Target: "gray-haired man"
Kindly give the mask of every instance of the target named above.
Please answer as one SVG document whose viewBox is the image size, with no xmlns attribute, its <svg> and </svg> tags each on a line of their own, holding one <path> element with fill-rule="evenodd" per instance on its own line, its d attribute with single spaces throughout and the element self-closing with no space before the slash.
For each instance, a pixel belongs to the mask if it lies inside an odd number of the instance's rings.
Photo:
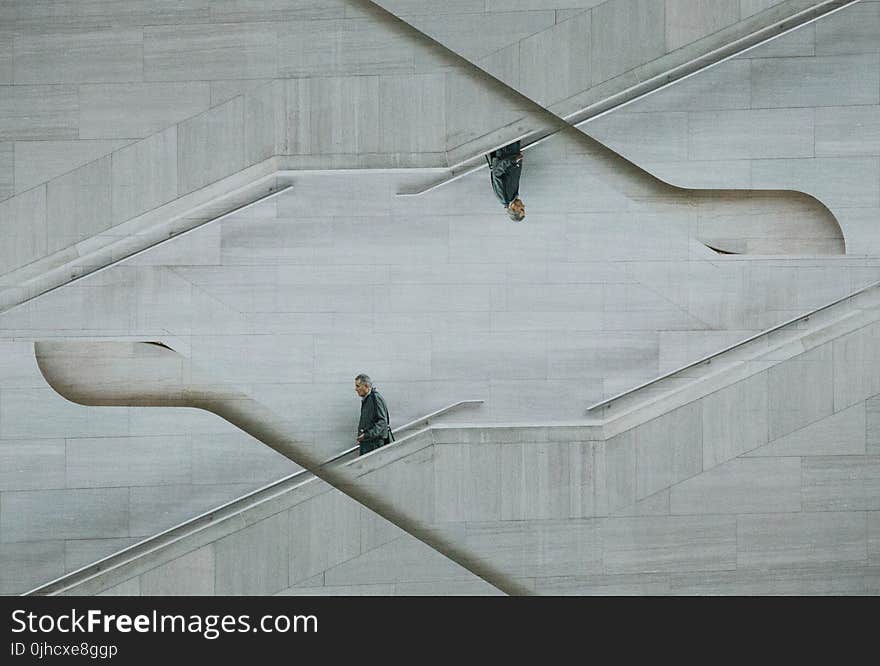
<svg viewBox="0 0 880 666">
<path fill-rule="evenodd" d="M 355 379 L 355 391 L 362 399 L 357 439 L 356 440 L 360 447 L 359 455 L 363 455 L 391 441 L 392 437 L 389 424 L 389 415 L 386 403 L 380 394 L 373 388 L 372 381 L 367 374 L 358 374 Z"/>
</svg>

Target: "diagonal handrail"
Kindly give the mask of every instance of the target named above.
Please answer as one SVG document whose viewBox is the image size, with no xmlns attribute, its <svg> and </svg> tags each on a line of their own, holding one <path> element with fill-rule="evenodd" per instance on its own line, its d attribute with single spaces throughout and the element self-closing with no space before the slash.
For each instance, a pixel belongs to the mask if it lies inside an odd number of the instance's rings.
<svg viewBox="0 0 880 666">
<path fill-rule="evenodd" d="M 873 289 L 880 287 L 880 281 L 870 284 L 835 300 L 762 331 L 713 353 L 686 364 L 632 388 L 589 406 L 585 409 L 587 414 L 602 407 L 606 407 L 623 398 L 687 370 L 703 364 L 710 364 L 713 359 L 726 354 L 747 344 L 782 329 L 795 323 L 807 320 L 816 314 Z"/>
<path fill-rule="evenodd" d="M 58 594 L 106 571 L 123 565 L 145 555 L 171 545 L 211 525 L 235 515 L 251 506 L 275 498 L 309 480 L 313 475 L 310 470 L 302 469 L 241 496 L 87 565 L 34 588 L 19 596 Z M 456 402 L 392 429 L 398 433 L 411 430 L 421 425 L 429 425 L 432 419 L 462 407 L 483 404 L 484 400 L 473 399 Z M 337 462 L 357 451 L 359 447 L 355 446 L 331 457 L 321 463 L 321 467 Z M 397 442 L 381 447 L 383 451 Z M 410 436 L 414 436 L 425 431 L 419 430 Z"/>
<path fill-rule="evenodd" d="M 857 0 L 826 0 L 701 55 L 662 73 L 651 77 L 578 111 L 560 117 L 567 126 L 537 130 L 517 138 L 521 143 L 521 150 L 530 149 L 570 127 L 578 128 L 609 113 L 652 95 L 751 50 L 768 43 L 788 33 L 833 14 L 861 1 Z M 419 189 L 399 192 L 397 197 L 413 197 L 425 194 L 488 167 L 481 154 L 466 159 L 451 167 L 451 173 L 444 178 Z M 511 141 L 491 149 L 497 150 Z"/>
</svg>

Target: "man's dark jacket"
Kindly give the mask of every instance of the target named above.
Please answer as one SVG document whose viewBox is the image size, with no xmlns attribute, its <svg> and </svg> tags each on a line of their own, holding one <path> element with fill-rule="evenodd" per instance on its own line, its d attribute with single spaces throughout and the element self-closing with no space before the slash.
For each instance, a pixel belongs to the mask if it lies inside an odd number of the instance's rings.
<svg viewBox="0 0 880 666">
<path fill-rule="evenodd" d="M 520 157 L 520 141 L 503 147 L 491 153 L 488 159 L 490 168 L 490 176 L 493 189 L 500 202 L 506 207 L 518 197 L 522 163 Z"/>
<path fill-rule="evenodd" d="M 365 435 L 360 444 L 360 454 L 364 454 L 377 448 L 390 441 L 389 426 L 389 415 L 386 403 L 382 397 L 376 390 L 372 389 L 369 394 L 362 399 L 360 418 L 358 426 L 358 435 L 363 431 Z"/>
</svg>

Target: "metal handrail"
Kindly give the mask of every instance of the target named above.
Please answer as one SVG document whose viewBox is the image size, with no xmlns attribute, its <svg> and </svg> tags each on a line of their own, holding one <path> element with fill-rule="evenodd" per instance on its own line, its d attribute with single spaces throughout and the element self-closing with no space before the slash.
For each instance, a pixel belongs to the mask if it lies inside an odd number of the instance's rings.
<svg viewBox="0 0 880 666">
<path fill-rule="evenodd" d="M 828 0 L 760 29 L 645 80 L 583 109 L 560 117 L 568 125 L 560 128 L 537 130 L 519 138 L 522 151 L 532 148 L 571 126 L 578 127 L 614 111 L 652 95 L 753 49 L 766 44 L 793 31 L 859 2 L 861 0 Z M 398 198 L 420 196 L 487 167 L 482 153 L 457 163 L 450 169 L 454 172 L 443 179 L 416 191 L 397 193 Z M 456 166 L 461 167 L 477 160 L 481 161 L 455 174 Z M 495 147 L 494 150 L 513 141 Z"/>
<path fill-rule="evenodd" d="M 251 504 L 278 496 L 303 482 L 311 471 L 307 469 L 301 469 L 296 472 L 243 495 L 120 550 L 90 564 L 68 573 L 21 594 L 20 596 L 60 591 L 69 588 L 114 566 L 122 565 L 148 553 L 177 542 L 193 532 L 240 512 L 242 504 Z M 463 406 L 483 404 L 484 400 L 463 400 L 449 405 L 394 429 L 397 433 L 412 429 L 418 425 L 427 424 L 434 418 Z M 320 463 L 319 468 L 336 461 L 355 451 L 360 447 L 355 446 Z M 78 579 L 54 590 L 63 581 L 74 579 Z"/>
<path fill-rule="evenodd" d="M 679 373 L 702 364 L 708 364 L 715 358 L 795 323 L 806 320 L 818 313 L 880 286 L 880 281 L 868 285 L 808 312 L 785 321 L 713 353 L 675 369 L 630 389 L 587 407 L 586 412 L 590 412 L 601 407 L 607 406 L 620 399 Z"/>
</svg>

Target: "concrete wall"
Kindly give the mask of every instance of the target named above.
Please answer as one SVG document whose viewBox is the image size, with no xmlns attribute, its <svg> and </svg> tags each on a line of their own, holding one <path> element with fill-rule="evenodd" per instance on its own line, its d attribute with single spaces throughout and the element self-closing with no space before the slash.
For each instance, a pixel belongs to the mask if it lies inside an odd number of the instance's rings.
<svg viewBox="0 0 880 666">
<path fill-rule="evenodd" d="M 485 422 L 579 419 L 585 405 L 876 279 L 877 261 L 871 257 L 718 258 L 695 238 L 712 208 L 699 211 L 588 141 L 563 135 L 530 153 L 522 186 L 529 210 L 527 224 L 514 227 L 503 216 L 483 176 L 464 180 L 421 200 L 395 200 L 399 187 L 426 174 L 300 175 L 292 193 L 0 315 L 0 542 L 8 592 L 15 593 L 289 472 L 291 468 L 224 424 L 180 412 L 76 407 L 61 401 L 33 367 L 32 342 L 47 337 L 163 339 L 281 413 L 301 415 L 300 431 L 315 446 L 335 453 L 349 444 L 357 407 L 350 378 L 359 371 L 371 372 L 392 404 L 392 414 L 402 422 L 460 398 L 486 398 Z M 347 50 L 334 51 L 341 74 L 309 79 L 314 96 L 289 96 L 303 82 L 273 82 L 0 204 L 4 226 L 11 211 L 24 223 L 2 246 L 13 261 L 90 235 L 184 187 L 197 187 L 221 175 L 218 153 L 235 164 L 291 143 L 289 132 L 277 132 L 275 111 L 297 109 L 296 102 L 309 98 L 309 140 L 342 165 L 352 141 L 360 151 L 382 146 L 395 159 L 445 149 L 459 127 L 427 135 L 407 84 L 425 79 L 424 102 L 433 99 L 435 73 L 416 73 L 413 59 L 424 51 L 404 48 L 405 72 L 362 75 L 363 100 L 377 124 L 354 133 L 345 107 L 331 103 L 344 90 Z M 464 83 L 443 110 L 460 109 L 460 128 L 479 127 L 478 117 L 495 121 L 499 100 L 474 77 L 453 79 Z M 174 27 L 155 53 L 168 77 L 175 71 L 173 51 L 198 31 Z M 329 44 L 372 20 L 327 18 Z M 405 98 L 414 105 L 392 123 L 378 111 L 383 100 Z M 17 30 L 30 30 L 36 17 L 21 2 L 12 15 Z M 57 3 L 51 16 L 88 19 L 81 5 Z M 14 68 L 0 37 L 0 74 Z M 242 66 L 210 56 L 211 66 Z M 274 108 L 263 95 L 293 104 Z"/>
</svg>

